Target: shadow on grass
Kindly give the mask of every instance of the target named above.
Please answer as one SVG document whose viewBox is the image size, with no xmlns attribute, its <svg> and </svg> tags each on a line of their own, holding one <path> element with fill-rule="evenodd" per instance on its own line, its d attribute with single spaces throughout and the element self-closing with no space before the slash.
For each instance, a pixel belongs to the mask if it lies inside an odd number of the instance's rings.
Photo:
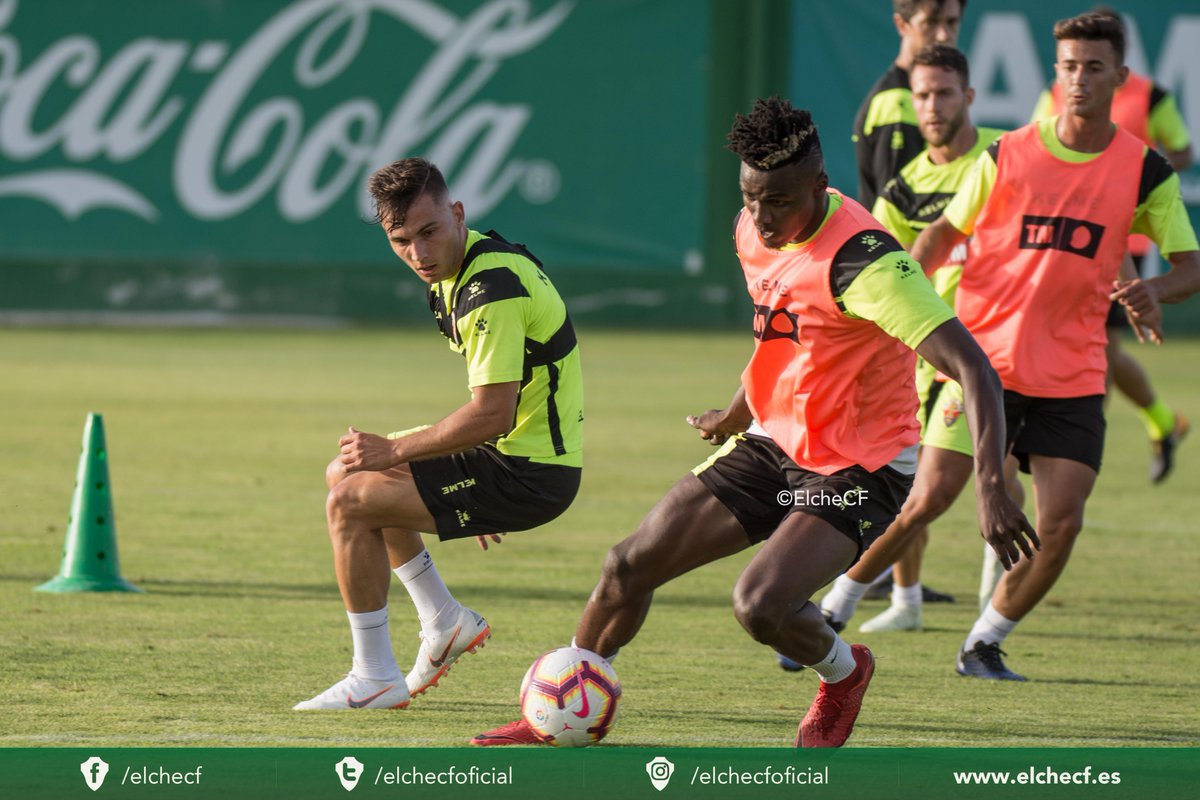
<svg viewBox="0 0 1200 800">
<path fill-rule="evenodd" d="M 161 595 L 207 597 L 233 597 L 307 599 L 322 600 L 341 599 L 335 581 L 316 584 L 243 581 L 175 580 L 126 574 L 127 579 L 147 592 Z M 523 601 L 536 601 L 584 603 L 592 589 L 592 584 L 569 587 L 520 587 L 455 581 L 450 587 L 457 597 L 474 595 Z M 724 594 L 702 595 L 657 594 L 654 599 L 655 606 L 694 608 L 698 607 L 727 608 L 731 606 L 730 596 Z M 51 574 L 25 575 L 0 574 L 0 583 L 28 583 L 31 588 L 51 579 Z"/>
<path fill-rule="evenodd" d="M 591 582 L 570 587 L 522 586 L 504 586 L 464 582 L 456 582 L 450 587 L 456 596 L 474 594 L 490 598 L 504 598 L 514 600 L 568 602 L 575 603 L 586 602 L 594 586 Z M 731 592 L 709 594 L 673 594 L 654 593 L 653 607 L 665 606 L 690 608 L 699 607 L 728 609 L 732 605 Z"/>
</svg>

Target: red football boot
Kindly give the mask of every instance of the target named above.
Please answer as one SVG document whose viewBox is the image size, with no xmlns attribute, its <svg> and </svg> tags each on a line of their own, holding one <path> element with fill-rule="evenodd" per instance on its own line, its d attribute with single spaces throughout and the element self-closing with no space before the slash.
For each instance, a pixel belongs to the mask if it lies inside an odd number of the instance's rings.
<svg viewBox="0 0 1200 800">
<path fill-rule="evenodd" d="M 480 746 L 535 745 L 544 744 L 542 740 L 523 718 L 516 721 L 503 725 L 497 728 L 477 735 L 470 740 L 470 744 Z"/>
<path fill-rule="evenodd" d="M 841 747 L 849 737 L 861 708 L 863 698 L 874 673 L 874 657 L 865 645 L 855 644 L 850 646 L 856 662 L 856 669 L 844 680 L 834 683 L 821 682 L 820 689 L 808 712 L 800 724 L 795 742 L 796 747 Z"/>
</svg>

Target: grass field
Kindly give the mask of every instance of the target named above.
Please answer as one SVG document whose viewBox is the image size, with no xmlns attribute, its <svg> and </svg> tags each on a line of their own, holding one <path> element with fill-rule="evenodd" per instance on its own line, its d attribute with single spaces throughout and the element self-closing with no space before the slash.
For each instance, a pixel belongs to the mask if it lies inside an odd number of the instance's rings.
<svg viewBox="0 0 1200 800">
<path fill-rule="evenodd" d="M 569 513 L 537 532 L 515 535 L 485 554 L 469 542 L 429 545 L 456 596 L 488 617 L 496 634 L 484 651 L 458 664 L 441 686 L 402 712 L 298 714 L 290 706 L 333 683 L 349 666 L 349 633 L 333 576 L 323 517 L 323 469 L 347 425 L 381 433 L 431 421 L 466 398 L 463 368 L 431 327 L 404 331 L 4 330 L 0 347 L 3 410 L 0 420 L 0 653 L 0 745 L 289 746 L 293 745 L 454 746 L 480 730 L 514 718 L 518 682 L 536 654 L 567 643 L 607 548 L 627 533 L 676 479 L 710 451 L 682 422 L 686 414 L 726 403 L 751 345 L 747 335 L 582 332 L 587 398 L 587 465 L 581 495 Z M 924 633 L 859 635 L 877 653 L 878 669 L 851 746 L 1131 746 L 1200 744 L 1196 654 L 1200 443 L 1185 444 L 1179 470 L 1163 488 L 1147 485 L 1145 433 L 1124 400 L 1113 402 L 1106 460 L 1072 564 L 1050 597 L 1005 644 L 1011 666 L 1032 680 L 1020 685 L 965 680 L 954 673 L 953 655 L 975 615 L 980 545 L 969 493 L 935 529 L 924 578 L 960 601 L 926 608 Z M 816 687 L 816 676 L 787 674 L 737 626 L 728 598 L 746 554 L 697 571 L 662 589 L 640 637 L 615 662 L 626 691 L 611 745 L 786 746 Z M 123 573 L 144 595 L 47 595 L 31 591 L 58 569 L 83 423 L 89 410 L 105 415 Z M 1138 349 L 1170 403 L 1200 416 L 1199 341 L 1171 341 L 1162 350 Z M 398 660 L 407 668 L 418 644 L 415 614 L 397 585 L 391 615 Z M 883 607 L 865 604 L 855 625 Z"/>
</svg>

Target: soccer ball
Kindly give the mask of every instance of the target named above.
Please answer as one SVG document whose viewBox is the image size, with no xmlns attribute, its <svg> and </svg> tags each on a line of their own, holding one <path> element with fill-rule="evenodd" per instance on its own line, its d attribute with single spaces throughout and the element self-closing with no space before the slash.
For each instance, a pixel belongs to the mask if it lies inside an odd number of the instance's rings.
<svg viewBox="0 0 1200 800">
<path fill-rule="evenodd" d="M 588 746 L 602 739 L 615 723 L 621 691 L 620 681 L 611 665 L 596 653 L 581 648 L 565 647 L 543 654 L 531 666 L 522 681 L 520 699 L 524 719 L 544 742 L 557 746 L 572 747 Z"/>
</svg>

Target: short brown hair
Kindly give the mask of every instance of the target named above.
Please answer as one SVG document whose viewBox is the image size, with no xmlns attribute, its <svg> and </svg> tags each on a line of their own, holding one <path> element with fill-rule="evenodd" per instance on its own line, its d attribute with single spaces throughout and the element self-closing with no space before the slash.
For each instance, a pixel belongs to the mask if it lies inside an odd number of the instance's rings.
<svg viewBox="0 0 1200 800">
<path fill-rule="evenodd" d="M 935 43 L 921 49 L 914 57 L 913 66 L 922 66 L 937 67 L 958 73 L 962 79 L 964 87 L 969 85 L 969 65 L 966 56 L 956 48 L 942 43 Z"/>
<path fill-rule="evenodd" d="M 369 179 L 368 190 L 373 200 L 375 211 L 374 221 L 396 227 L 403 225 L 405 216 L 413 204 L 424 194 L 430 193 L 436 201 L 444 201 L 448 196 L 448 188 L 443 175 L 437 167 L 426 159 L 413 157 L 401 160 L 379 169 Z"/>
<path fill-rule="evenodd" d="M 893 6 L 894 12 L 907 22 L 919 11 L 921 6 L 926 5 L 933 5 L 940 11 L 944 6 L 947 0 L 893 0 Z M 967 5 L 967 0 L 960 0 L 960 11 L 965 14 L 965 10 Z"/>
<path fill-rule="evenodd" d="M 1118 67 L 1124 63 L 1126 44 L 1124 26 L 1121 20 L 1104 13 L 1087 12 L 1078 16 L 1057 21 L 1053 30 L 1056 41 L 1110 41 L 1116 54 Z"/>
</svg>

